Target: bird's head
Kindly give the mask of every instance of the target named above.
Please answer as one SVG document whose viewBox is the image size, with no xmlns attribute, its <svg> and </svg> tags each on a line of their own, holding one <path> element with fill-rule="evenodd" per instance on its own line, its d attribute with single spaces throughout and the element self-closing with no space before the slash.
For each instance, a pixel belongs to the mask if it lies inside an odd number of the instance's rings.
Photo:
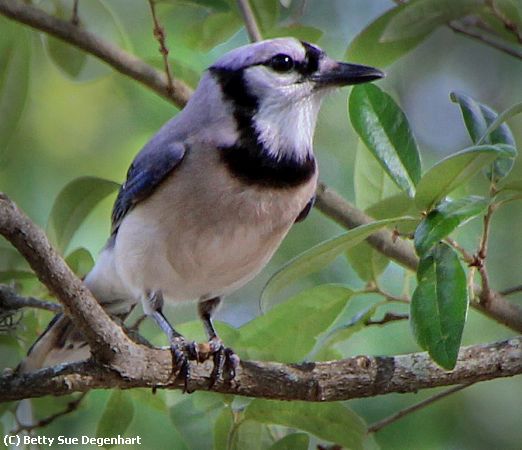
<svg viewBox="0 0 522 450">
<path fill-rule="evenodd" d="M 224 55 L 209 68 L 209 74 L 212 81 L 219 85 L 224 101 L 232 112 L 240 135 L 248 136 L 264 147 L 267 153 L 277 158 L 288 157 L 299 159 L 309 156 L 312 150 L 312 140 L 317 116 L 321 102 L 325 95 L 334 88 L 376 80 L 385 76 L 380 70 L 370 67 L 336 61 L 328 56 L 317 46 L 291 38 L 277 38 L 248 45 L 235 49 Z M 205 86 L 207 96 L 210 90 Z"/>
<path fill-rule="evenodd" d="M 222 57 L 209 69 L 219 77 L 226 88 L 228 82 L 235 82 L 233 94 L 254 97 L 258 104 L 271 103 L 278 104 L 282 107 L 293 105 L 296 101 L 305 100 L 318 101 L 329 89 L 349 85 L 372 81 L 383 77 L 384 73 L 377 69 L 371 67 L 335 61 L 327 56 L 319 47 L 293 38 L 277 38 L 248 45 L 235 49 Z"/>
</svg>

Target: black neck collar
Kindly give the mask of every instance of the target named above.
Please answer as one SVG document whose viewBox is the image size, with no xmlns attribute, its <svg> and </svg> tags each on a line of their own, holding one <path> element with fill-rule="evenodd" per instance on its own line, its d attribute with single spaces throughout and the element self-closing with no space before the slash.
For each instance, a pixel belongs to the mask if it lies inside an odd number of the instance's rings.
<svg viewBox="0 0 522 450">
<path fill-rule="evenodd" d="M 259 140 L 258 134 L 253 123 L 253 118 L 258 109 L 258 99 L 248 91 L 243 74 L 243 70 L 230 70 L 214 67 L 209 70 L 221 87 L 225 99 L 229 101 L 233 107 L 233 113 L 236 121 L 239 138 L 235 145 L 228 147 L 220 148 L 222 161 L 227 165 L 231 173 L 236 177 L 249 184 L 278 188 L 285 188 L 298 186 L 310 180 L 316 169 L 315 159 L 310 151 L 305 159 L 291 158 L 291 152 L 281 153 L 286 156 L 278 158 L 270 153 Z"/>
</svg>

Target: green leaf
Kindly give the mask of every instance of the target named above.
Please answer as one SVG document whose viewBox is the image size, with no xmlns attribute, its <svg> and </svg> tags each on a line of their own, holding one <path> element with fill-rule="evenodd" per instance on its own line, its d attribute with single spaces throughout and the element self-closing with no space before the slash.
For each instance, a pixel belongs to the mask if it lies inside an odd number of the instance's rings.
<svg viewBox="0 0 522 450">
<path fill-rule="evenodd" d="M 495 10 L 501 13 L 497 16 L 497 12 L 493 13 L 491 7 L 485 8 L 478 17 L 488 29 L 488 31 L 509 45 L 510 43 L 514 48 L 520 43 L 517 37 L 517 34 L 513 32 L 513 26 L 520 30 L 522 26 L 522 2 L 519 0 L 494 0 Z M 503 16 L 501 20 L 499 16 Z"/>
<path fill-rule="evenodd" d="M 383 42 L 382 36 L 390 21 L 407 7 L 407 3 L 393 8 L 389 10 L 369 25 L 358 34 L 351 43 L 346 52 L 345 59 L 351 61 L 372 66 L 377 66 L 384 67 L 390 65 L 399 58 L 413 49 L 418 45 L 430 34 L 432 30 L 427 30 L 423 33 L 419 33 L 413 37 L 408 37 L 390 42 Z"/>
<path fill-rule="evenodd" d="M 413 333 L 419 345 L 428 352 L 435 362 L 447 370 L 452 370 L 456 363 L 468 307 L 468 297 L 465 272 L 455 251 L 445 243 L 439 243 L 428 253 L 421 258 L 417 274 L 418 285 L 413 294 L 411 305 L 410 320 Z"/>
<path fill-rule="evenodd" d="M 466 182 L 484 167 L 493 162 L 496 158 L 506 156 L 512 156 L 516 154 L 516 150 L 511 146 L 500 144 L 495 145 L 483 145 L 470 147 L 441 160 L 426 172 L 418 184 L 415 199 L 417 206 L 422 209 L 427 210 L 455 189 Z"/>
<path fill-rule="evenodd" d="M 229 450 L 264 450 L 271 447 L 274 442 L 274 438 L 268 426 L 259 422 L 252 420 L 242 420 L 234 430 L 231 435 Z M 209 448 L 207 447 L 197 446 L 193 448 Z"/>
<path fill-rule="evenodd" d="M 514 140 L 508 127 L 504 125 L 504 122 L 510 118 L 522 112 L 522 102 L 514 105 L 495 117 L 489 117 L 493 121 L 488 121 L 488 128 L 477 142 L 479 144 L 486 142 L 488 138 L 494 143 L 503 141 L 508 144 L 512 143 L 514 146 Z M 514 163 L 514 159 L 516 155 L 516 150 L 515 154 L 497 158 L 494 162 L 491 170 L 489 170 L 486 174 L 491 181 L 496 182 L 509 174 Z"/>
<path fill-rule="evenodd" d="M 438 242 L 446 237 L 455 229 L 463 224 L 470 219 L 484 212 L 490 201 L 484 197 L 470 196 L 456 200 L 447 200 L 442 202 L 425 217 L 420 223 L 415 231 L 414 242 L 416 250 L 419 255 L 423 255 L 429 250 Z"/>
<path fill-rule="evenodd" d="M 88 250 L 82 247 L 76 249 L 68 255 L 65 259 L 67 263 L 71 269 L 78 277 L 82 278 L 88 274 L 94 265 L 94 260 L 92 256 Z"/>
<path fill-rule="evenodd" d="M 154 410 L 163 414 L 167 413 L 168 411 L 167 405 L 165 399 L 165 395 L 159 390 L 154 393 L 151 393 L 151 390 L 146 388 L 135 388 L 129 391 L 133 398 L 140 406 L 144 405 Z"/>
<path fill-rule="evenodd" d="M 354 188 L 356 204 L 360 209 L 365 209 L 389 197 L 397 194 L 401 192 L 379 162 L 364 144 L 361 140 L 359 140 L 356 153 L 354 168 Z"/>
<path fill-rule="evenodd" d="M 389 95 L 373 84 L 354 86 L 349 101 L 349 115 L 354 128 L 364 143 L 398 187 L 413 195 L 416 185 L 420 178 L 421 172 L 421 166 L 418 148 L 406 117 L 400 108 Z"/>
<path fill-rule="evenodd" d="M 261 32 L 264 36 L 266 34 L 275 27 L 279 18 L 280 9 L 279 2 L 272 0 L 252 0 L 250 3 Z"/>
<path fill-rule="evenodd" d="M 101 418 L 98 423 L 96 434 L 96 438 L 114 437 L 124 434 L 132 421 L 134 414 L 134 405 L 130 393 L 119 389 L 114 389 L 111 394 Z M 114 446 L 112 445 L 105 445 L 106 449 Z"/>
<path fill-rule="evenodd" d="M 49 35 L 45 35 L 44 40 L 49 58 L 59 69 L 72 79 L 75 79 L 81 72 L 87 60 L 87 54 L 82 50 L 78 49 L 72 45 Z"/>
<path fill-rule="evenodd" d="M 4 152 L 16 130 L 24 109 L 29 87 L 31 55 L 31 43 L 28 31 L 17 28 L 5 18 L 0 17 L 0 57 L 0 156 Z"/>
<path fill-rule="evenodd" d="M 15 404 L 15 402 L 4 402 L 0 403 L 0 419 L 7 411 L 11 410 L 14 410 Z"/>
<path fill-rule="evenodd" d="M 98 59 L 59 40 L 42 33 L 42 38 L 46 52 L 51 62 L 64 74 L 68 77 L 81 82 L 91 81 L 112 73 L 112 68 Z M 118 17 L 112 10 L 110 3 L 103 0 L 91 0 L 82 4 L 79 10 L 80 27 L 88 30 L 101 39 L 112 42 L 125 49 L 131 50 L 130 40 Z M 55 9 L 53 15 L 66 21 L 71 21 L 73 2 L 66 0 L 55 0 L 51 3 Z"/>
<path fill-rule="evenodd" d="M 408 196 L 407 193 L 402 192 L 400 193 L 384 199 L 365 209 L 366 214 L 378 220 L 407 215 L 417 216 L 420 212 L 416 206 L 414 199 Z"/>
<path fill-rule="evenodd" d="M 484 137 L 483 143 L 490 144 L 495 144 L 500 143 L 515 146 L 515 142 L 510 129 L 506 124 L 502 124 L 495 132 L 490 135 L 486 134 L 487 127 L 492 124 L 498 116 L 498 113 L 489 107 L 462 93 L 456 92 L 452 92 L 450 95 L 451 100 L 459 105 L 467 129 L 471 139 L 476 144 Z"/>
<path fill-rule="evenodd" d="M 498 10 L 503 14 L 505 18 L 509 19 L 514 24 L 522 25 L 522 3 L 518 0 L 495 0 L 495 5 Z M 506 31 L 511 31 L 510 29 Z"/>
<path fill-rule="evenodd" d="M 231 408 L 227 407 L 223 408 L 221 412 L 217 418 L 214 427 L 214 450 L 228 450 L 228 445 L 229 435 L 231 430 L 234 423 L 233 413 Z"/>
<path fill-rule="evenodd" d="M 47 227 L 47 232 L 52 242 L 54 242 L 59 251 L 64 252 L 69 244 L 75 233 L 88 215 L 98 203 L 119 188 L 119 184 L 112 181 L 96 177 L 82 177 L 74 180 L 67 184 L 58 195 L 53 205 L 50 215 Z"/>
<path fill-rule="evenodd" d="M 188 448 L 212 448 L 214 440 L 214 422 L 221 412 L 224 405 L 221 397 L 212 393 L 204 392 L 195 392 L 189 397 L 185 397 L 170 408 L 170 419 L 176 429 L 183 438 Z"/>
<path fill-rule="evenodd" d="M 349 263 L 363 281 L 376 281 L 388 266 L 390 259 L 376 250 L 367 242 L 365 241 L 347 250 L 347 256 Z"/>
<path fill-rule="evenodd" d="M 522 191 L 522 180 L 518 179 L 519 180 L 513 180 L 508 182 L 502 186 L 501 191 Z"/>
<path fill-rule="evenodd" d="M 364 309 L 351 318 L 351 320 L 347 323 L 340 323 L 335 325 L 326 333 L 320 338 L 316 347 L 319 355 L 339 343 L 348 340 L 354 334 L 364 329 L 367 323 L 374 315 L 378 307 L 378 303 Z"/>
<path fill-rule="evenodd" d="M 413 0 L 408 2 L 403 10 L 390 20 L 380 39 L 384 42 L 389 42 L 422 36 L 433 31 L 438 27 L 456 19 L 481 10 L 484 5 L 483 0 Z"/>
<path fill-rule="evenodd" d="M 496 118 L 488 127 L 481 138 L 477 142 L 477 144 L 481 144 L 485 142 L 489 135 L 494 132 L 506 121 L 512 117 L 518 114 L 522 113 L 522 102 L 516 104 L 499 114 Z"/>
<path fill-rule="evenodd" d="M 498 117 L 498 113 L 486 105 L 477 102 L 473 99 L 465 94 L 452 92 L 450 96 L 452 101 L 459 104 L 467 130 L 472 140 L 475 144 L 479 144 L 482 138 L 484 144 L 506 144 L 515 147 L 515 141 L 511 131 L 507 124 L 503 123 L 495 130 L 488 135 L 487 129 Z M 510 173 L 514 163 L 514 158 L 509 156 L 496 159 L 487 173 L 487 178 L 496 183 Z"/>
<path fill-rule="evenodd" d="M 240 328 L 240 337 L 234 346 L 243 349 L 248 358 L 271 360 L 290 363 L 302 361 L 315 345 L 317 336 L 327 329 L 335 320 L 353 294 L 352 290 L 344 286 L 331 284 L 318 286 L 307 290 L 276 306 L 267 313 L 252 320 Z"/>
<path fill-rule="evenodd" d="M 272 445 L 269 450 L 308 450 L 310 440 L 308 435 L 304 433 L 293 433 L 284 437 Z"/>
<path fill-rule="evenodd" d="M 388 219 L 376 221 L 369 224 L 360 226 L 344 233 L 336 237 L 325 241 L 296 256 L 287 263 L 269 279 L 263 291 L 261 298 L 261 304 L 262 306 L 277 293 L 295 281 L 321 269 L 333 262 L 335 258 L 347 251 L 350 248 L 358 244 L 379 230 L 389 225 L 394 225 L 402 223 L 414 223 L 418 220 L 410 217 L 397 217 Z"/>
<path fill-rule="evenodd" d="M 19 252 L 13 247 L 9 246 L 0 245 L 0 282 L 5 282 L 17 279 L 33 278 L 35 275 L 27 262 Z"/>
<path fill-rule="evenodd" d="M 354 450 L 362 449 L 366 433 L 366 427 L 363 420 L 355 413 L 340 403 L 317 403 L 297 401 L 291 402 L 284 402 L 271 400 L 255 399 L 250 403 L 245 412 L 245 418 L 264 423 L 281 425 L 306 431 L 320 438 Z"/>
<path fill-rule="evenodd" d="M 242 22 L 239 16 L 234 11 L 229 12 L 223 12 L 208 14 L 205 18 L 200 21 L 195 23 L 193 27 L 199 31 L 193 34 L 187 39 L 188 45 L 198 50 L 204 51 L 208 51 L 223 42 L 227 40 L 240 29 Z"/>
<path fill-rule="evenodd" d="M 184 0 L 191 3 L 211 9 L 218 11 L 230 11 L 230 6 L 227 0 Z M 179 0 L 162 0 L 162 2 L 176 2 Z"/>
<path fill-rule="evenodd" d="M 265 38 L 269 38 L 286 37 L 291 36 L 297 39 L 302 40 L 308 42 L 316 42 L 323 36 L 324 32 L 317 28 L 311 26 L 307 26 L 298 24 L 293 24 L 283 27 L 278 27 L 273 29 L 269 32 L 265 34 Z"/>
</svg>

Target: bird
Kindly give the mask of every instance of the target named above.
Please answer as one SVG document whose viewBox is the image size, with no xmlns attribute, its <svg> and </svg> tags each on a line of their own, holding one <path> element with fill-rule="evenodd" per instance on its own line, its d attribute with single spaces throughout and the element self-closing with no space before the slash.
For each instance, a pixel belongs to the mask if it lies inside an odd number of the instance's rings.
<svg viewBox="0 0 522 450">
<path fill-rule="evenodd" d="M 141 303 L 144 313 L 153 319 L 166 335 L 172 352 L 173 371 L 186 381 L 190 375 L 190 361 L 198 360 L 198 347 L 175 330 L 162 312 L 164 304 L 195 300 L 207 335 L 214 366 L 210 379 L 213 384 L 221 378 L 229 380 L 234 378 L 239 359 L 232 350 L 224 346 L 214 327 L 212 318 L 223 297 L 235 291 L 257 275 L 268 262 L 292 226 L 306 217 L 314 202 L 319 169 L 313 151 L 313 138 L 319 110 L 325 95 L 340 87 L 378 80 L 385 75 L 381 70 L 368 66 L 335 61 L 316 45 L 293 38 L 276 38 L 238 47 L 221 57 L 204 72 L 196 90 L 184 108 L 161 128 L 136 156 L 119 191 L 113 208 L 111 235 L 84 283 L 110 316 L 124 320 L 135 306 Z M 58 314 L 35 343 L 20 366 L 23 372 L 60 363 L 89 358 L 90 352 L 87 344 L 68 316 Z"/>
</svg>

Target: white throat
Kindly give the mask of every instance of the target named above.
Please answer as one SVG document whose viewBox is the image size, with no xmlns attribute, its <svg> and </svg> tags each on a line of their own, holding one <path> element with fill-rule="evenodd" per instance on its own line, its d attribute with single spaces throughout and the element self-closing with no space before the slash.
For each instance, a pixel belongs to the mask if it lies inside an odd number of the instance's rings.
<svg viewBox="0 0 522 450">
<path fill-rule="evenodd" d="M 270 155 L 278 159 L 284 158 L 302 161 L 313 153 L 313 139 L 317 117 L 322 99 L 313 96 L 309 96 L 297 100 L 293 103 L 274 97 L 266 99 L 260 104 L 257 112 L 253 117 L 253 123 L 258 135 L 259 140 Z"/>
</svg>

